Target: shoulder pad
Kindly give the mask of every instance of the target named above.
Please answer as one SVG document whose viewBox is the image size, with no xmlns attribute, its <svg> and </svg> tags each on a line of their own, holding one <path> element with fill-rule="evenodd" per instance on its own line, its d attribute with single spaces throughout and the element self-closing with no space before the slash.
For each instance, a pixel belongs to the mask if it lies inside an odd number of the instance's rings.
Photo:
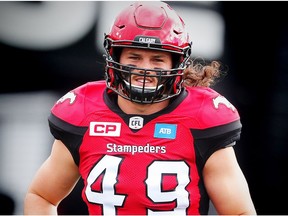
<svg viewBox="0 0 288 216">
<path fill-rule="evenodd" d="M 70 91 L 60 98 L 54 105 L 51 110 L 53 114 L 64 121 L 77 126 L 86 126 L 82 124 L 86 116 L 94 110 L 97 104 L 97 107 L 101 106 L 101 102 L 103 105 L 103 93 L 106 87 L 105 82 L 99 81 L 97 82 L 90 82 L 80 86 Z"/>
<path fill-rule="evenodd" d="M 197 110 L 195 114 L 197 117 L 199 125 L 202 128 L 212 127 L 227 124 L 239 120 L 240 118 L 239 114 L 236 108 L 223 96 L 214 90 L 210 88 L 197 87 L 193 88 L 189 92 L 192 98 L 190 103 L 194 103 L 195 108 Z"/>
</svg>

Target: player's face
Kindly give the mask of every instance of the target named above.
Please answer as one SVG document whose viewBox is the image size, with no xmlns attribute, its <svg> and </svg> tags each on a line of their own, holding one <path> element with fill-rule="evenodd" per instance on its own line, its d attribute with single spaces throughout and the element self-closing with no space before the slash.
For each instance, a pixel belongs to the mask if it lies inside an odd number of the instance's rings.
<svg viewBox="0 0 288 216">
<path fill-rule="evenodd" d="M 171 53 L 162 51 L 158 51 L 133 48 L 124 48 L 120 56 L 120 64 L 122 64 L 140 68 L 151 69 L 157 69 L 168 70 L 172 68 L 172 58 Z M 131 84 L 138 86 L 143 86 L 144 79 L 143 76 L 136 75 L 132 75 L 131 78 Z M 146 77 L 145 82 L 145 87 L 155 87 L 157 84 L 158 79 L 155 77 Z M 144 71 L 139 70 L 135 70 L 132 72 L 136 72 L 140 74 L 144 73 Z M 151 74 L 151 75 L 156 72 L 151 71 L 147 71 L 146 74 Z"/>
</svg>

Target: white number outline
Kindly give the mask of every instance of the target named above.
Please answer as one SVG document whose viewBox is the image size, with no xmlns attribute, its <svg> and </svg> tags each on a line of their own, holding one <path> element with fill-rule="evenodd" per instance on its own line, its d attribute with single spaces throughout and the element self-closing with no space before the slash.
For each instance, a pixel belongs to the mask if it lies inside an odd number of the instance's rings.
<svg viewBox="0 0 288 216">
<path fill-rule="evenodd" d="M 168 212 L 170 216 L 171 215 L 186 215 L 186 210 L 189 206 L 189 192 L 185 189 L 190 181 L 189 176 L 189 168 L 187 164 L 183 161 L 155 161 L 148 167 L 147 176 L 148 176 L 145 182 L 147 186 L 147 195 L 152 201 L 156 203 L 171 202 L 176 200 L 176 207 L 171 211 L 164 211 L 160 212 L 158 211 L 148 210 L 148 215 L 167 215 Z M 163 192 L 161 188 L 162 184 L 161 183 L 164 174 L 176 174 L 177 178 L 178 184 L 173 191 L 169 191 Z"/>
<path fill-rule="evenodd" d="M 147 195 L 150 200 L 155 203 L 159 203 L 176 201 L 176 207 L 170 211 L 153 211 L 152 209 L 148 209 L 147 215 L 186 215 L 186 211 L 189 206 L 189 192 L 184 188 L 190 183 L 189 174 L 189 166 L 183 161 L 154 161 L 148 166 L 147 175 L 145 182 L 147 190 Z M 85 194 L 89 202 L 102 205 L 103 215 L 116 215 L 116 207 L 120 207 L 123 206 L 125 199 L 127 195 L 116 194 L 115 189 L 115 185 L 118 181 L 117 178 L 119 170 L 120 164 L 123 158 L 109 155 L 105 155 L 92 169 L 87 178 L 87 185 L 85 190 Z M 164 174 L 176 175 L 178 183 L 174 191 L 162 191 L 162 179 Z M 101 184 L 102 192 L 92 190 L 92 184 L 103 174 L 103 179 Z"/>
</svg>

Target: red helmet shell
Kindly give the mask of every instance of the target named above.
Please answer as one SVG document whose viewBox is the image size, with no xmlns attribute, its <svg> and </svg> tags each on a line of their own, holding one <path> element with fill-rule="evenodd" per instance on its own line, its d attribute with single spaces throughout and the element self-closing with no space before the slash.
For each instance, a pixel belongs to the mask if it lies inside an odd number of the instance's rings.
<svg viewBox="0 0 288 216">
<path fill-rule="evenodd" d="M 112 41 L 111 46 L 125 46 L 140 47 L 154 49 L 159 49 L 165 51 L 170 51 L 182 54 L 190 46 L 188 33 L 185 29 L 185 24 L 179 15 L 166 3 L 158 1 L 149 1 L 145 2 L 135 2 L 122 11 L 116 18 L 111 28 L 110 33 L 105 36 Z"/>
</svg>

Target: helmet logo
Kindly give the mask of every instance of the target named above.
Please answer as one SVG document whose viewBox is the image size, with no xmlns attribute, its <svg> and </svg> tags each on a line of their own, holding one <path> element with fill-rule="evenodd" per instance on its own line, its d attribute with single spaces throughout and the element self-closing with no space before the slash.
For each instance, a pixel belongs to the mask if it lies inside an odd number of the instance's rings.
<svg viewBox="0 0 288 216">
<path fill-rule="evenodd" d="M 152 44 L 159 43 L 159 44 L 161 43 L 159 38 L 153 37 L 140 36 L 136 36 L 134 40 L 135 41 L 137 41 L 141 43 L 147 43 Z"/>
</svg>

